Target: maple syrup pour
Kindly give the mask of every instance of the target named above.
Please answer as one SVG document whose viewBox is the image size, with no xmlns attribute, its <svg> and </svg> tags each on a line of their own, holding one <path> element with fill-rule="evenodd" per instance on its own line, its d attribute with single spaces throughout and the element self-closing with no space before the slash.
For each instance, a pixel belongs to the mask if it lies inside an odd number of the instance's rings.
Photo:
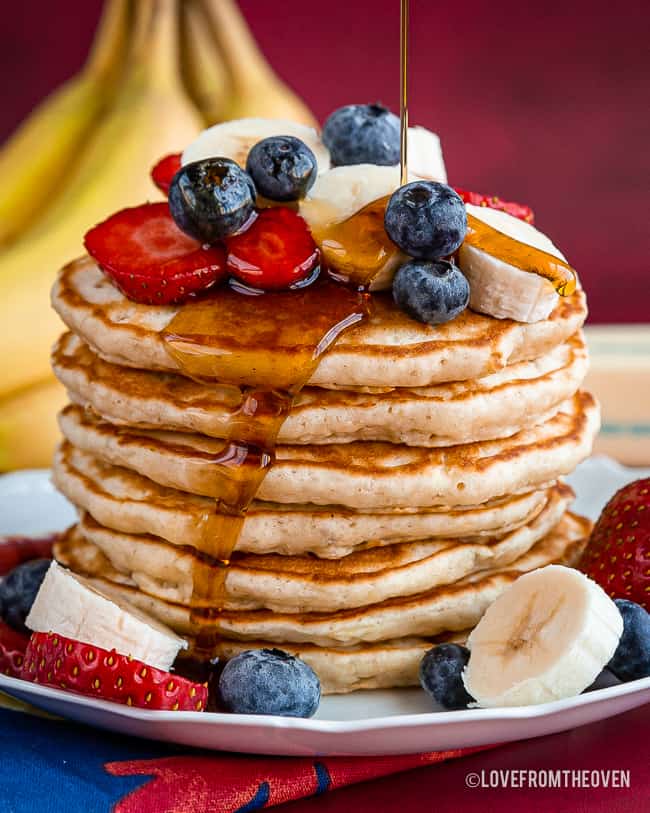
<svg viewBox="0 0 650 813">
<path fill-rule="evenodd" d="M 409 25 L 409 0 L 400 0 L 400 185 L 405 185 L 408 180 L 408 152 L 407 148 L 408 142 L 408 51 Z"/>
<path fill-rule="evenodd" d="M 184 375 L 212 386 L 238 389 L 239 398 L 233 395 L 230 402 L 238 406 L 231 411 L 224 446 L 210 458 L 214 464 L 211 487 L 216 500 L 215 510 L 205 512 L 200 521 L 202 549 L 215 567 L 195 569 L 191 617 L 196 636 L 195 647 L 198 655 L 204 659 L 211 658 L 219 641 L 216 632 L 202 633 L 199 624 L 211 619 L 215 627 L 224 602 L 227 570 L 248 509 L 273 461 L 277 435 L 297 395 L 311 377 L 320 358 L 344 331 L 364 318 L 370 305 L 368 295 L 341 285 L 324 274 L 307 288 L 252 296 L 223 287 L 204 299 L 182 305 L 162 335 L 167 349 Z M 210 610 L 198 606 L 208 599 Z"/>
<path fill-rule="evenodd" d="M 467 217 L 468 231 L 464 242 L 523 271 L 537 274 L 550 282 L 560 296 L 569 296 L 576 291 L 576 275 L 574 270 L 564 261 L 544 251 L 519 241 L 499 231 L 478 218 L 468 213 Z"/>
<path fill-rule="evenodd" d="M 314 230 L 313 235 L 332 273 L 337 279 L 363 287 L 379 273 L 389 259 L 399 253 L 399 249 L 389 238 L 384 227 L 384 214 L 390 196 L 385 196 L 368 204 L 345 221 Z"/>
</svg>

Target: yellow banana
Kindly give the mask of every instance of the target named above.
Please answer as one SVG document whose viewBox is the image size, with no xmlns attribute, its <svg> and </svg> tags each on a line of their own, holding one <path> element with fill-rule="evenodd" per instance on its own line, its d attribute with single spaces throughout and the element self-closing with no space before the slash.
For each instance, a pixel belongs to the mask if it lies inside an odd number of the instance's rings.
<svg viewBox="0 0 650 813">
<path fill-rule="evenodd" d="M 20 468 L 49 467 L 54 449 L 61 435 L 56 420 L 56 414 L 65 404 L 67 400 L 66 390 L 55 378 L 51 377 L 45 381 L 0 401 L 0 472 Z"/>
<path fill-rule="evenodd" d="M 275 73 L 262 54 L 234 0 L 194 0 L 203 12 L 205 29 L 219 53 L 225 70 L 228 94 L 224 104 L 219 93 L 215 92 L 215 104 L 208 104 L 203 111 L 207 121 L 226 120 L 251 117 L 288 119 L 313 126 L 317 124 L 313 115 L 302 101 Z M 216 87 L 222 77 L 218 75 L 203 77 L 201 97 L 210 99 L 205 88 Z M 205 48 L 203 39 L 197 41 L 197 49 Z M 209 70 L 210 60 L 206 58 L 204 61 Z"/>
<path fill-rule="evenodd" d="M 188 92 L 202 116 L 206 125 L 210 125 L 223 121 L 229 97 L 228 75 L 222 58 L 206 26 L 205 14 L 200 4 L 194 0 L 186 0 L 182 9 L 181 46 L 181 54 L 182 76 Z"/>
<path fill-rule="evenodd" d="M 4 326 L 0 336 L 0 397 L 46 377 L 49 366 L 49 349 L 62 327 L 49 305 L 49 291 L 57 271 L 62 265 L 83 252 L 82 242 L 85 231 L 117 209 L 140 203 L 158 194 L 149 178 L 150 167 L 161 155 L 179 150 L 196 137 L 203 125 L 198 114 L 186 95 L 179 78 L 178 61 L 178 34 L 179 0 L 138 0 L 131 63 L 113 106 L 80 155 L 76 171 L 51 209 L 40 222 L 0 256 L 0 322 Z"/>
<path fill-rule="evenodd" d="M 26 226 L 31 225 L 65 180 L 71 161 L 75 160 L 80 147 L 108 102 L 121 72 L 127 47 L 130 13 L 128 0 L 109 0 L 102 17 L 89 58 L 81 72 L 63 85 L 36 108 L 11 136 L 0 151 L 0 177 L 2 181 L 2 193 L 0 197 L 0 245 L 16 238 Z"/>
</svg>

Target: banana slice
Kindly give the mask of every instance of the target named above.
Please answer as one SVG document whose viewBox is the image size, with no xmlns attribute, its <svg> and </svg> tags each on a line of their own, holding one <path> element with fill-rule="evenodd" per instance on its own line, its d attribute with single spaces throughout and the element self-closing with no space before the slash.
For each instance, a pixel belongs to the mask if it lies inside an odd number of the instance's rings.
<svg viewBox="0 0 650 813">
<path fill-rule="evenodd" d="M 313 236 L 328 264 L 344 276 L 359 283 L 373 277 L 372 290 L 379 290 L 390 287 L 395 270 L 409 258 L 390 240 L 384 229 L 382 208 L 360 220 L 349 220 L 367 206 L 392 194 L 400 183 L 400 167 L 360 164 L 337 167 L 319 175 L 308 195 L 300 204 L 300 213 L 309 225 Z"/>
<path fill-rule="evenodd" d="M 372 202 L 392 194 L 400 186 L 400 171 L 398 166 L 380 166 L 369 163 L 336 167 L 319 175 L 306 198 L 300 202 L 300 213 L 313 231 L 321 230 L 329 226 L 343 222 Z"/>
<path fill-rule="evenodd" d="M 408 166 L 410 174 L 425 179 L 447 183 L 447 175 L 442 153 L 439 136 L 431 131 L 419 126 L 408 127 L 407 141 L 408 153 Z"/>
<path fill-rule="evenodd" d="M 549 565 L 520 577 L 492 604 L 470 636 L 467 644 L 471 653 L 463 678 L 466 689 L 479 705 L 487 708 L 538 704 L 578 695 L 593 682 L 614 654 L 623 630 L 623 621 L 617 607 L 600 586 L 577 570 L 557 565 Z"/>
<path fill-rule="evenodd" d="M 469 308 L 502 319 L 507 318 L 529 323 L 546 319 L 558 302 L 558 295 L 550 282 L 538 274 L 524 271 L 472 245 L 466 240 L 459 249 L 458 264 L 470 283 L 470 297 Z M 502 233 L 522 243 L 545 252 L 566 262 L 563 255 L 547 236 L 529 224 L 502 211 L 466 204 L 467 212 Z"/>
<path fill-rule="evenodd" d="M 259 141 L 274 135 L 291 135 L 301 139 L 313 151 L 318 163 L 319 173 L 330 168 L 330 155 L 315 129 L 295 122 L 279 119 L 243 118 L 216 125 L 204 130 L 184 151 L 182 157 L 182 165 L 199 160 L 217 156 L 230 158 L 244 168 L 249 151 Z"/>
<path fill-rule="evenodd" d="M 108 650 L 114 649 L 120 654 L 132 657 L 154 667 L 168 671 L 172 665 L 179 651 L 187 648 L 188 644 L 169 629 L 151 617 L 125 603 L 114 600 L 93 588 L 82 578 L 63 568 L 53 561 L 45 576 L 25 624 L 30 630 L 40 632 L 51 632 Z"/>
</svg>

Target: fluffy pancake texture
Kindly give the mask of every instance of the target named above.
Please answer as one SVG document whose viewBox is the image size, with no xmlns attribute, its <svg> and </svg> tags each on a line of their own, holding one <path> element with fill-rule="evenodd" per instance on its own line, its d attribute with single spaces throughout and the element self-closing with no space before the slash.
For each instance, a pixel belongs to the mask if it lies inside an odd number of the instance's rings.
<svg viewBox="0 0 650 813">
<path fill-rule="evenodd" d="M 421 508 L 442 505 L 473 505 L 510 494 L 533 489 L 571 471 L 588 456 L 599 425 L 599 412 L 595 400 L 588 393 L 578 393 L 546 422 L 508 438 L 439 449 L 431 449 L 375 443 L 305 446 L 277 446 L 275 462 L 260 486 L 257 497 L 262 500 L 281 503 L 313 503 L 317 505 L 341 505 L 363 510 L 393 508 Z M 199 495 L 215 497 L 214 459 L 224 450 L 224 443 L 201 435 L 142 430 L 116 426 L 94 419 L 77 406 L 69 406 L 58 417 L 62 432 L 70 443 L 107 463 L 132 469 L 162 485 Z"/>
<path fill-rule="evenodd" d="M 435 537 L 455 538 L 492 536 L 507 533 L 533 520 L 548 503 L 552 488 L 545 487 L 538 490 L 510 496 L 475 506 L 434 508 L 427 511 L 405 509 L 359 512 L 339 506 L 283 505 L 254 500 L 250 507 L 235 551 L 260 554 L 275 553 L 290 556 L 312 553 L 322 558 L 339 558 L 359 549 Z M 56 453 L 53 464 L 53 480 L 58 489 L 76 505 L 107 527 L 130 534 L 152 534 L 176 545 L 188 545 L 207 554 L 214 547 L 210 532 L 210 519 L 214 514 L 214 502 L 209 499 L 164 487 L 130 470 L 105 463 L 65 442 Z"/>
<path fill-rule="evenodd" d="M 578 333 L 540 358 L 514 364 L 478 380 L 453 382 L 425 388 L 402 388 L 376 394 L 308 387 L 300 393 L 280 431 L 278 442 L 289 444 L 337 444 L 358 441 L 383 441 L 418 446 L 444 446 L 509 436 L 552 415 L 579 387 L 587 371 L 587 355 L 583 337 Z M 65 333 L 53 351 L 53 369 L 74 402 L 90 409 L 109 422 L 148 429 L 154 428 L 197 433 L 221 439 L 227 436 L 229 421 L 242 403 L 236 388 L 209 386 L 174 374 L 126 368 L 104 361 L 76 336 Z"/>
<path fill-rule="evenodd" d="M 233 558 L 227 571 L 223 604 L 226 609 L 271 609 L 279 612 L 334 611 L 378 602 L 389 598 L 421 592 L 442 584 L 448 584 L 489 567 L 504 567 L 526 552 L 558 524 L 574 495 L 566 485 L 552 489 L 547 505 L 531 523 L 500 537 L 427 540 L 377 547 L 351 554 L 339 560 L 277 555 L 243 555 Z M 218 565 L 189 546 L 173 546 L 152 535 L 130 535 L 107 529 L 85 514 L 78 527 L 85 542 L 99 549 L 106 558 L 106 565 L 129 577 L 134 584 L 158 597 L 179 603 L 210 607 L 213 602 L 211 587 L 219 581 Z"/>
<path fill-rule="evenodd" d="M 584 293 L 579 289 L 572 297 L 563 298 L 547 320 L 530 324 L 495 319 L 467 310 L 446 325 L 430 326 L 414 321 L 395 307 L 389 294 L 376 294 L 371 318 L 345 332 L 320 361 L 309 383 L 327 388 L 354 387 L 425 387 L 441 382 L 467 380 L 483 377 L 516 362 L 538 358 L 576 333 L 583 324 L 587 314 Z M 118 291 L 88 257 L 65 266 L 52 288 L 52 304 L 66 325 L 107 361 L 141 369 L 179 372 L 178 364 L 168 352 L 161 334 L 177 313 L 177 307 L 142 305 L 131 301 Z M 247 347 L 241 346 L 236 349 L 245 358 Z"/>
<path fill-rule="evenodd" d="M 112 590 L 143 610 L 151 612 L 181 634 L 196 634 L 199 630 L 216 629 L 226 638 L 242 641 L 259 639 L 276 643 L 309 643 L 319 646 L 347 646 L 412 636 L 429 637 L 450 631 L 457 632 L 474 626 L 490 603 L 521 573 L 552 563 L 575 564 L 584 548 L 591 526 L 589 521 L 567 513 L 553 530 L 505 568 L 481 571 L 451 584 L 439 586 L 422 593 L 388 599 L 374 604 L 334 612 L 282 613 L 266 609 L 253 611 L 224 611 L 215 619 L 208 610 L 202 622 L 200 613 L 191 613 L 187 605 L 162 599 L 139 589 L 128 577 L 112 569 L 106 570 L 105 558 L 95 556 L 97 551 L 78 544 L 78 538 L 74 534 L 56 546 L 55 555 L 60 562 L 97 580 L 103 589 Z"/>
</svg>

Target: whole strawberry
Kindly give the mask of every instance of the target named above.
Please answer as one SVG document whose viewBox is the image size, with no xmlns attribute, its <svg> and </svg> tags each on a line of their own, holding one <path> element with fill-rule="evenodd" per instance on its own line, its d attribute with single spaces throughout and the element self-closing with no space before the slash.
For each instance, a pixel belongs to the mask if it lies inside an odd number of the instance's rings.
<svg viewBox="0 0 650 813">
<path fill-rule="evenodd" d="M 614 598 L 623 598 L 637 603 L 650 611 L 650 478 L 644 478 L 631 483 L 619 490 L 605 507 L 593 530 L 591 537 L 580 564 L 580 569 L 597 582 Z"/>
<path fill-rule="evenodd" d="M 85 695 L 141 708 L 161 710 L 202 711 L 206 706 L 208 691 L 206 684 L 198 684 L 179 676 L 150 666 L 126 656 L 52 633 L 35 633 L 31 637 L 26 651 L 21 678 L 55 688 L 64 689 Z"/>
</svg>

